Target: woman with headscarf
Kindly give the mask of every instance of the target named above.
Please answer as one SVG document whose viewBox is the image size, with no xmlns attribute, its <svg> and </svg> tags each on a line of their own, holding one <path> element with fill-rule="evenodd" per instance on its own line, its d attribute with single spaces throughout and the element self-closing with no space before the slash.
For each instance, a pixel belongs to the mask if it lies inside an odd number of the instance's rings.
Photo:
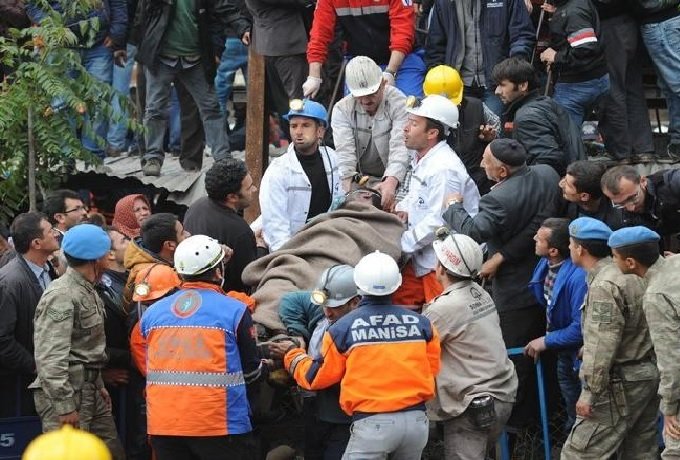
<svg viewBox="0 0 680 460">
<path fill-rule="evenodd" d="M 143 194 L 132 194 L 121 198 L 116 204 L 112 225 L 123 234 L 129 238 L 133 239 L 139 236 L 142 222 L 151 215 L 151 208 L 148 199 Z"/>
</svg>

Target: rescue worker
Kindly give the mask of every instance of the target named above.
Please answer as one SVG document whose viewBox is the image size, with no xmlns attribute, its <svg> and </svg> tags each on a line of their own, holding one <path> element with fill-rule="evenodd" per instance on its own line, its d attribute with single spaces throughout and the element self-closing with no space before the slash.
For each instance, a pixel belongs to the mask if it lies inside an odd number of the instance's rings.
<svg viewBox="0 0 680 460">
<path fill-rule="evenodd" d="M 95 285 L 104 272 L 111 241 L 107 233 L 100 227 L 90 224 L 80 224 L 67 231 L 62 242 L 62 249 L 68 263 L 66 272 L 47 286 L 36 308 L 34 328 L 35 358 L 38 378 L 28 387 L 33 389 L 36 409 L 41 418 L 43 432 L 53 431 L 66 424 L 81 428 L 98 436 L 106 443 L 116 460 L 126 458 L 118 437 L 111 411 L 111 399 L 104 385 L 101 373 L 107 362 L 104 323 L 104 305 L 95 289 Z"/>
<path fill-rule="evenodd" d="M 474 281 L 482 265 L 484 255 L 479 245 L 468 236 L 460 234 L 449 235 L 446 227 L 437 232 L 441 239 L 434 242 L 433 247 L 438 259 L 435 271 L 437 278 L 444 287 L 444 292 L 429 305 L 423 313 L 432 323 L 441 336 L 442 366 L 436 382 L 437 388 L 436 398 L 427 403 L 429 419 L 442 421 L 444 440 L 444 459 L 449 460 L 485 460 L 489 446 L 493 446 L 511 413 L 517 390 L 518 382 L 514 366 L 507 354 L 500 327 L 500 320 L 493 301 L 488 293 Z"/>
<path fill-rule="evenodd" d="M 613 233 L 607 242 L 613 253 L 613 260 L 624 274 L 634 274 L 647 280 L 647 287 L 643 300 L 643 306 L 651 337 L 657 356 L 657 363 L 660 373 L 659 394 L 661 398 L 660 410 L 664 416 L 664 424 L 663 435 L 665 448 L 661 455 L 662 459 L 680 459 L 680 423 L 678 419 L 680 396 L 680 346 L 677 332 L 680 327 L 678 312 L 680 308 L 680 289 L 678 285 L 678 275 L 680 271 L 680 254 L 666 258 L 659 255 L 658 251 L 660 236 L 655 232 L 644 227 L 639 226 L 624 228 Z"/>
<path fill-rule="evenodd" d="M 394 296 L 394 303 L 402 305 L 413 305 L 417 309 L 441 293 L 442 288 L 435 276 L 436 257 L 431 244 L 435 240 L 434 230 L 444 224 L 442 217 L 447 196 L 456 193 L 463 195 L 465 211 L 474 216 L 477 212 L 480 196 L 477 188 L 460 159 L 446 142 L 449 130 L 458 128 L 458 108 L 444 96 L 432 95 L 420 101 L 411 99 L 412 107 L 408 108 L 408 121 L 404 128 L 406 147 L 416 151 L 411 164 L 412 172 L 408 186 L 408 192 L 395 208 L 397 214 L 408 226 L 401 239 L 402 252 L 411 258 L 402 271 L 403 283 Z"/>
<path fill-rule="evenodd" d="M 391 297 L 402 281 L 396 262 L 390 257 L 377 251 L 363 257 L 354 269 L 354 280 L 362 299 L 357 308 L 332 324 L 323 336 L 320 358 L 313 358 L 291 341 L 283 363 L 301 387 L 312 390 L 323 389 L 340 382 L 340 408 L 353 419 L 350 439 L 343 459 L 364 459 L 375 458 L 418 459 L 427 442 L 429 424 L 425 411 L 425 402 L 434 396 L 435 378 L 440 368 L 440 350 L 438 334 L 428 319 L 423 316 L 393 304 Z"/>
<path fill-rule="evenodd" d="M 525 355 L 535 359 L 545 352 L 556 352 L 557 366 L 557 379 L 567 414 L 566 432 L 570 431 L 576 418 L 575 407 L 581 391 L 581 387 L 577 372 L 578 366 L 576 362 L 578 352 L 583 343 L 581 331 L 581 310 L 587 289 L 586 274 L 583 269 L 574 265 L 570 258 L 569 247 L 569 220 L 565 218 L 548 218 L 541 225 L 534 237 L 536 255 L 541 257 L 533 273 L 529 286 L 538 304 L 545 310 L 547 327 L 545 334 L 530 341 L 524 348 Z"/>
<path fill-rule="evenodd" d="M 327 269 L 321 274 L 317 287 L 314 291 L 304 291 L 290 292 L 282 297 L 280 309 L 281 318 L 291 336 L 302 335 L 309 344 L 308 351 L 310 356 L 318 359 L 321 355 L 321 345 L 323 336 L 330 326 L 344 316 L 357 308 L 360 298 L 353 276 L 354 268 L 348 265 L 336 265 Z M 303 415 L 305 427 L 304 458 L 308 460 L 340 460 L 347 446 L 350 436 L 351 418 L 340 409 L 340 385 L 336 384 L 317 392 L 303 391 Z M 268 349 L 274 356 L 282 358 L 290 342 L 285 341 L 271 344 Z"/>
<path fill-rule="evenodd" d="M 327 111 L 319 102 L 298 99 L 291 101 L 289 112 L 283 117 L 289 122 L 291 139 L 287 152 L 270 163 L 262 178 L 259 197 L 262 219 L 262 232 L 265 242 L 271 251 L 277 250 L 310 219 L 329 210 L 334 199 L 343 196 L 335 151 L 322 144 L 327 122 Z"/>
<path fill-rule="evenodd" d="M 659 404 L 657 393 L 659 378 L 653 346 L 642 308 L 642 299 L 645 288 L 643 281 L 632 275 L 623 275 L 612 261 L 607 243 L 612 231 L 602 222 L 592 218 L 583 217 L 575 220 L 569 225 L 570 241 L 570 255 L 573 263 L 587 271 L 588 290 L 582 311 L 583 361 L 580 371 L 582 390 L 576 405 L 576 421 L 561 451 L 561 460 L 607 459 L 616 454 L 619 459 L 657 459 L 656 421 Z"/>
<path fill-rule="evenodd" d="M 151 438 L 151 444 L 158 460 L 189 458 L 205 460 L 219 458 L 252 459 L 254 447 L 251 436 L 250 407 L 246 393 L 246 385 L 254 382 L 267 372 L 257 354 L 254 326 L 246 305 L 225 295 L 221 287 L 225 278 L 225 251 L 218 241 L 204 235 L 193 235 L 178 245 L 174 257 L 174 266 L 184 282 L 179 291 L 158 301 L 143 314 L 141 321 L 141 332 L 147 343 L 147 430 Z"/>
<path fill-rule="evenodd" d="M 69 425 L 64 425 L 61 429 L 41 435 L 32 441 L 28 446 L 22 456 L 22 460 L 112 460 L 111 455 L 104 442 L 95 436 L 87 432 L 73 428 Z"/>
<path fill-rule="evenodd" d="M 438 94 L 449 99 L 457 106 L 459 113 L 459 128 L 452 131 L 447 140 L 448 144 L 460 158 L 469 174 L 476 183 L 481 195 L 487 194 L 493 184 L 486 176 L 484 170 L 480 165 L 483 153 L 489 142 L 500 136 L 501 130 L 500 118 L 480 99 L 469 96 L 465 93 L 462 79 L 459 72 L 455 69 L 446 65 L 439 65 L 430 69 L 426 75 L 423 85 L 424 95 Z"/>
<path fill-rule="evenodd" d="M 384 81 L 380 67 L 371 59 L 365 56 L 357 56 L 349 61 L 345 70 L 345 79 L 350 93 L 334 105 L 331 120 L 332 131 L 344 192 L 352 191 L 352 182 L 356 175 L 371 177 L 367 185 L 376 189 L 382 194 L 382 208 L 388 211 L 393 207 L 397 188 L 404 180 L 409 161 L 409 154 L 405 145 L 403 129 L 407 118 L 405 107 L 406 96 L 396 87 L 389 85 Z"/>
</svg>

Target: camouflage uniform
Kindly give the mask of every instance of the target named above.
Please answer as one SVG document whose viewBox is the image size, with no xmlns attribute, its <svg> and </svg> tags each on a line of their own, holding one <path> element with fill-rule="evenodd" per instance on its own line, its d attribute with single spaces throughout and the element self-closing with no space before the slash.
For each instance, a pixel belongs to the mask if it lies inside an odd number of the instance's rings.
<svg viewBox="0 0 680 460">
<path fill-rule="evenodd" d="M 658 406 L 657 390 L 659 381 L 652 344 L 642 307 L 642 300 L 645 290 L 645 282 L 634 275 L 623 275 L 608 257 L 599 261 L 588 274 L 588 293 L 583 307 L 582 324 L 584 342 L 583 361 L 580 374 L 583 386 L 579 401 L 592 405 L 592 417 L 586 418 L 578 417 L 562 450 L 561 460 L 607 459 L 618 452 L 620 459 L 640 460 L 657 458 L 656 421 Z"/>
<path fill-rule="evenodd" d="M 36 308 L 34 326 L 35 356 L 38 378 L 28 387 L 35 389 L 34 396 L 36 409 L 41 418 L 44 433 L 60 428 L 59 416 L 78 411 L 80 428 L 95 434 L 105 441 L 116 460 L 123 459 L 125 455 L 118 438 L 111 412 L 100 393 L 104 387 L 100 370 L 106 365 L 104 322 L 104 306 L 91 283 L 70 267 L 66 273 L 48 286 Z"/>
<path fill-rule="evenodd" d="M 659 388 L 659 393 L 661 397 L 661 410 L 664 415 L 673 416 L 678 416 L 680 411 L 680 287 L 678 283 L 678 274 L 680 274 L 680 254 L 666 259 L 660 257 L 656 263 L 649 269 L 646 276 L 648 287 L 644 297 L 644 308 L 651 335 L 658 357 L 658 367 L 660 371 L 661 381 Z M 666 447 L 662 454 L 662 459 L 680 459 L 680 441 L 663 435 Z"/>
</svg>

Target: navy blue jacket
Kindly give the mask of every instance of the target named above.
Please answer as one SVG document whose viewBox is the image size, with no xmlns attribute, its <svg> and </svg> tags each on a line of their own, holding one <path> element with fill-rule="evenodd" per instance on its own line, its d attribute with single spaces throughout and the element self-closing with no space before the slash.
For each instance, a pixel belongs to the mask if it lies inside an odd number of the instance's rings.
<svg viewBox="0 0 680 460">
<path fill-rule="evenodd" d="M 581 327 L 581 308 L 587 291 L 586 272 L 582 269 L 574 265 L 570 259 L 566 259 L 557 274 L 554 285 L 551 305 L 547 305 L 544 296 L 544 281 L 548 271 L 548 262 L 546 258 L 541 258 L 534 271 L 529 287 L 539 304 L 545 308 L 549 324 L 548 332 L 545 338 L 545 344 L 548 349 L 578 349 L 583 343 Z"/>
<path fill-rule="evenodd" d="M 80 30 L 80 22 L 89 19 L 98 18 L 99 22 L 99 26 L 94 43 L 81 43 L 80 45 L 89 47 L 102 43 L 107 36 L 110 37 L 114 44 L 114 49 L 124 49 L 126 45 L 128 21 L 128 8 L 126 0 L 102 0 L 100 6 L 89 12 L 87 17 L 63 17 L 64 25 L 70 28 L 77 37 L 82 37 Z M 26 5 L 26 11 L 29 17 L 34 23 L 38 24 L 46 17 L 46 13 L 42 10 L 34 3 L 30 1 Z M 53 1 L 49 5 L 57 12 L 63 15 L 63 11 L 58 1 Z"/>
<path fill-rule="evenodd" d="M 508 57 L 519 56 L 530 57 L 535 43 L 535 29 L 523 0 L 481 0 L 482 6 L 480 32 L 485 71 L 485 77 L 488 87 L 492 86 L 492 70 L 495 65 Z M 458 37 L 462 33 L 459 29 L 455 0 L 435 0 L 432 13 L 428 35 L 425 47 L 425 61 L 428 69 L 437 65 L 444 64 L 459 69 L 461 62 L 455 62 L 461 43 Z"/>
</svg>

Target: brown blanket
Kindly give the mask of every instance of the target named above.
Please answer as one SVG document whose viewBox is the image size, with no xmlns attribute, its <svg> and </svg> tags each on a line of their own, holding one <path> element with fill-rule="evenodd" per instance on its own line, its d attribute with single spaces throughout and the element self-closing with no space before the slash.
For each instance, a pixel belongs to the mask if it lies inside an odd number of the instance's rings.
<svg viewBox="0 0 680 460">
<path fill-rule="evenodd" d="M 351 202 L 343 209 L 321 215 L 305 226 L 278 250 L 249 264 L 243 272 L 242 277 L 245 284 L 255 287 L 255 291 L 252 297 L 258 302 L 253 317 L 254 321 L 272 330 L 285 330 L 278 313 L 280 299 L 283 294 L 297 290 L 310 290 L 315 287 L 323 270 L 337 264 L 355 265 L 365 255 L 376 250 L 383 252 L 398 260 L 401 253 L 400 241 L 403 230 L 403 225 L 396 216 L 359 202 Z"/>
</svg>

